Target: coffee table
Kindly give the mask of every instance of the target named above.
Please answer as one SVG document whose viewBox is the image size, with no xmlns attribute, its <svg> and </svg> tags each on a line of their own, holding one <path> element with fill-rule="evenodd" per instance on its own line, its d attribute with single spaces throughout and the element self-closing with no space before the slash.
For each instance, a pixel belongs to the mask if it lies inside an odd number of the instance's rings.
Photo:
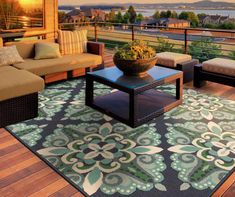
<svg viewBox="0 0 235 197">
<path fill-rule="evenodd" d="M 141 78 L 129 76 L 124 76 L 122 72 L 118 68 L 114 67 L 87 73 L 86 78 L 86 105 L 118 120 L 132 127 L 137 127 L 159 116 L 177 106 L 181 104 L 183 100 L 183 73 L 180 71 L 156 66 L 150 70 L 146 76 Z M 118 90 L 105 95 L 94 98 L 94 81 Z M 173 82 L 176 81 L 176 95 L 172 95 L 156 90 L 156 87 L 168 83 Z"/>
</svg>

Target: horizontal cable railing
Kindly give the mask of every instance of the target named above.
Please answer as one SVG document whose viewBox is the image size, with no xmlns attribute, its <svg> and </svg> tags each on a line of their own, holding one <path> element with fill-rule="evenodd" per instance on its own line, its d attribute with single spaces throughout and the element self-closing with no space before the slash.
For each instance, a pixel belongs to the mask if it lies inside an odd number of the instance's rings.
<svg viewBox="0 0 235 197">
<path fill-rule="evenodd" d="M 127 24 L 118 23 L 102 22 L 82 22 L 78 23 L 62 23 L 59 25 L 60 29 L 74 30 L 75 29 L 82 29 L 84 28 L 88 30 L 89 39 L 96 41 L 104 42 L 107 48 L 113 49 L 117 47 L 120 47 L 124 44 L 137 39 L 147 41 L 151 46 L 155 47 L 157 52 L 166 51 L 173 51 L 190 54 L 194 57 L 198 58 L 202 61 L 215 57 L 220 57 L 235 58 L 235 30 L 208 29 L 198 28 L 184 28 L 170 27 L 149 25 Z"/>
</svg>

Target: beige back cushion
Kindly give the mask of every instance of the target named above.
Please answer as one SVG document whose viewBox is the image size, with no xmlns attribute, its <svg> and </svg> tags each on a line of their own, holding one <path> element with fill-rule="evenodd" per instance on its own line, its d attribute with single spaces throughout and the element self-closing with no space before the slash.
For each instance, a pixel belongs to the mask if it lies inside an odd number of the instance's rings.
<svg viewBox="0 0 235 197">
<path fill-rule="evenodd" d="M 77 54 L 86 53 L 87 51 L 87 30 L 68 31 L 63 31 L 59 30 L 58 35 L 58 42 L 60 45 L 60 50 L 62 55 L 66 55 Z"/>
<path fill-rule="evenodd" d="M 35 43 L 42 42 L 54 42 L 54 40 L 33 40 L 31 41 L 27 41 L 15 42 L 11 42 L 5 43 L 6 46 L 10 46 L 15 45 L 20 55 L 23 59 L 32 58 L 34 58 L 35 54 Z"/>
</svg>

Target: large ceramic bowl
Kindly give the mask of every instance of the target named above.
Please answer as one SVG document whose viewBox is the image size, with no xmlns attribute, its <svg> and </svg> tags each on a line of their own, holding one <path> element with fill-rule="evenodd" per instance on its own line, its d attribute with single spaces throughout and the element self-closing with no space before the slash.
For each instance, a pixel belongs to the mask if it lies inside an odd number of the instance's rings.
<svg viewBox="0 0 235 197">
<path fill-rule="evenodd" d="M 154 57 L 149 59 L 143 60 L 145 59 L 133 60 L 126 60 L 120 59 L 114 56 L 113 60 L 114 60 L 115 65 L 122 71 L 123 71 L 124 75 L 131 76 L 144 76 L 146 75 L 148 70 L 152 68 L 152 67 L 156 65 L 157 61 L 157 57 Z"/>
</svg>

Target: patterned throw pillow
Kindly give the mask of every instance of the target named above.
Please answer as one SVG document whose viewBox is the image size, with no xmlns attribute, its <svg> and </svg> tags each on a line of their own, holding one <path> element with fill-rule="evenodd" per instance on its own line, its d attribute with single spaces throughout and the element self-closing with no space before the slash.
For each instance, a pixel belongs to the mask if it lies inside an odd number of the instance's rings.
<svg viewBox="0 0 235 197">
<path fill-rule="evenodd" d="M 60 50 L 62 55 L 78 54 L 87 52 L 87 30 L 68 31 L 63 31 L 59 30 L 58 35 L 58 42 L 60 45 Z"/>
<path fill-rule="evenodd" d="M 13 64 L 20 63 L 24 62 L 24 61 L 20 55 L 19 54 L 15 45 L 7 47 L 4 47 L 0 48 L 0 66 L 12 65 Z"/>
</svg>

